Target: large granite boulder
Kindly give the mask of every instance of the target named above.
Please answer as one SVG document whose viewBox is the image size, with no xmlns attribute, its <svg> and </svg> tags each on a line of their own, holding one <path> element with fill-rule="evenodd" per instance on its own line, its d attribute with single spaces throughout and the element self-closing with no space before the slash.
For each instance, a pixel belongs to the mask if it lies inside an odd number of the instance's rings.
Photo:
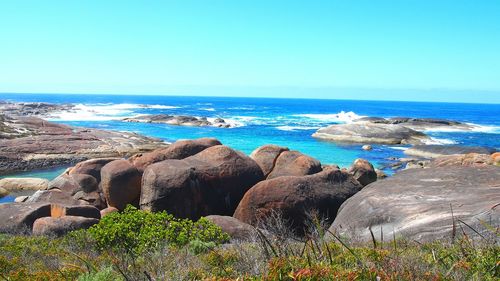
<svg viewBox="0 0 500 281">
<path fill-rule="evenodd" d="M 148 153 L 135 155 L 129 159 L 139 171 L 143 172 L 146 167 L 154 163 L 169 159 L 183 159 L 190 156 L 194 155 L 210 147 L 221 144 L 217 139 L 211 138 L 199 138 L 201 139 L 189 140 L 179 140 L 165 148 L 161 148 Z"/>
<path fill-rule="evenodd" d="M 78 216 L 62 216 L 60 217 L 46 217 L 40 218 L 35 221 L 33 225 L 33 234 L 36 235 L 59 236 L 62 236 L 72 231 L 82 229 L 87 229 L 99 222 L 99 220 L 95 218 L 82 217 Z"/>
<path fill-rule="evenodd" d="M 37 178 L 4 178 L 0 180 L 0 188 L 10 191 L 35 190 L 42 190 L 47 189 L 49 181 L 47 179 Z"/>
<path fill-rule="evenodd" d="M 8 203 L 4 204 L 0 204 L 0 233 L 31 233 L 33 224 L 38 218 L 50 216 L 51 212 L 50 204 L 46 203 Z"/>
<path fill-rule="evenodd" d="M 140 203 L 141 209 L 152 211 L 160 211 L 164 210 L 178 217 L 195 219 L 209 215 L 231 215 L 246 191 L 257 182 L 263 179 L 263 174 L 257 163 L 247 156 L 226 146 L 219 145 L 208 148 L 193 156 L 180 160 L 167 160 L 153 164 L 147 167 L 143 175 Z"/>
<path fill-rule="evenodd" d="M 359 182 L 364 186 L 376 181 L 378 177 L 378 175 L 373 166 L 371 163 L 364 159 L 356 159 L 353 164 L 350 168 L 349 171 L 354 177 Z"/>
<path fill-rule="evenodd" d="M 382 239 L 381 232 L 385 241 L 390 240 L 394 237 L 419 241 L 442 240 L 450 240 L 454 231 L 459 236 L 463 231 L 470 237 L 477 237 L 476 231 L 485 236 L 496 236 L 491 230 L 500 226 L 500 168 L 493 166 L 479 168 L 458 166 L 459 167 L 441 167 L 430 169 L 413 169 L 402 171 L 391 177 L 371 184 L 345 202 L 340 209 L 329 231 L 354 240 L 371 241 L 370 227 L 378 242 Z"/>
<path fill-rule="evenodd" d="M 34 203 L 54 203 L 66 205 L 84 205 L 88 203 L 75 199 L 71 194 L 57 189 L 52 190 L 40 190 L 36 192 L 32 195 L 28 197 L 25 202 Z"/>
<path fill-rule="evenodd" d="M 337 124 L 329 126 L 325 128 L 321 128 L 312 135 L 313 137 L 329 141 L 339 142 L 360 143 L 368 143 L 389 144 L 393 145 L 402 144 L 422 144 L 431 139 L 423 133 L 401 125 L 393 124 L 385 124 L 362 121 L 346 124 Z"/>
<path fill-rule="evenodd" d="M 404 151 L 405 154 L 412 156 L 426 158 L 434 158 L 451 155 L 466 154 L 472 153 L 483 154 L 490 154 L 495 152 L 495 150 L 490 148 L 480 147 L 463 146 L 453 145 L 416 145 Z"/>
<path fill-rule="evenodd" d="M 124 210 L 127 204 L 137 204 L 141 191 L 141 174 L 136 167 L 132 165 L 129 161 L 123 159 L 110 162 L 101 168 L 101 182 L 100 184 L 109 207 L 114 207 L 120 210 Z"/>
<path fill-rule="evenodd" d="M 92 159 L 84 161 L 77 163 L 74 167 L 69 170 L 68 174 L 71 175 L 89 175 L 95 178 L 97 182 L 100 182 L 101 178 L 101 171 L 102 167 L 110 162 L 121 159 L 119 158 L 111 157 L 113 158 L 100 158 Z"/>
<path fill-rule="evenodd" d="M 285 176 L 267 180 L 260 182 L 251 188 L 244 196 L 234 214 L 234 217 L 245 223 L 256 226 L 273 215 L 273 212 L 278 212 L 284 219 L 289 220 L 293 228 L 299 234 L 303 232 L 310 213 L 315 213 L 329 221 L 333 221 L 336 215 L 338 209 L 344 201 L 356 193 L 361 190 L 362 186 L 350 174 L 345 171 L 334 168 L 327 168 L 323 171 L 314 175 L 302 176 Z"/>
<path fill-rule="evenodd" d="M 251 240 L 257 237 L 257 232 L 254 227 L 250 225 L 240 221 L 234 217 L 228 216 L 210 215 L 205 218 L 218 226 L 234 240 Z"/>
<path fill-rule="evenodd" d="M 285 151 L 289 151 L 288 147 L 283 147 L 275 145 L 265 145 L 256 149 L 252 152 L 250 156 L 259 166 L 262 170 L 265 178 L 271 173 L 275 166 L 276 161 L 280 154 Z"/>
<path fill-rule="evenodd" d="M 274 167 L 267 177 L 269 179 L 276 178 L 282 176 L 298 176 L 309 175 L 317 173 L 322 170 L 321 163 L 317 160 L 309 156 L 303 154 L 297 151 L 283 151 L 276 159 Z"/>
<path fill-rule="evenodd" d="M 468 153 L 470 154 L 463 154 L 446 156 L 442 156 L 434 159 L 430 162 L 428 166 L 432 168 L 439 167 L 461 166 L 474 167 L 482 167 L 494 164 L 492 157 L 488 154 Z"/>
</svg>

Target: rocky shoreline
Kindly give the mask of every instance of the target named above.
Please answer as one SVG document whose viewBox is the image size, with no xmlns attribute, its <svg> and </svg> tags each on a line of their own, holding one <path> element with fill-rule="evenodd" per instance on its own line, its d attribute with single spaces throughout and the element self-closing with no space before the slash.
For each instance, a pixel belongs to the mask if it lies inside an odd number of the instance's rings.
<svg viewBox="0 0 500 281">
<path fill-rule="evenodd" d="M 330 232 L 367 242 L 371 239 L 370 228 L 384 234 L 387 241 L 395 237 L 422 241 L 450 239 L 454 217 L 476 230 L 465 229 L 464 233 L 471 239 L 490 236 L 490 231 L 477 221 L 486 221 L 494 228 L 500 226 L 499 202 L 500 158 L 498 154 L 471 154 L 440 157 L 430 161 L 430 165 L 421 169 L 409 169 L 386 179 L 379 178 L 373 166 L 367 160 L 357 159 L 348 170 L 323 165 L 316 159 L 285 147 L 270 145 L 259 147 L 249 156 L 223 145 L 216 139 L 204 139 L 178 141 L 164 148 L 126 158 L 106 158 L 86 160 L 69 169 L 31 196 L 19 198 L 17 203 L 0 204 L 0 232 L 21 232 L 51 235 L 61 235 L 71 230 L 88 227 L 110 212 L 122 211 L 128 203 L 146 211 L 165 211 L 177 217 L 195 219 L 207 217 L 227 232 L 239 237 L 255 236 L 254 229 L 259 227 L 260 223 L 278 213 L 288 222 L 296 235 L 301 235 L 307 225 L 310 214 L 314 213 L 331 224 Z M 449 213 L 452 205 L 453 215 Z"/>
<path fill-rule="evenodd" d="M 162 140 L 142 136 L 134 133 L 71 127 L 46 121 L 37 117 L 26 117 L 19 113 L 12 116 L 0 115 L 0 175 L 19 171 L 34 170 L 74 164 L 83 160 L 99 157 L 122 157 L 153 150 L 166 145 Z"/>
<path fill-rule="evenodd" d="M 230 128 L 235 126 L 228 123 L 222 118 L 216 118 L 211 121 L 204 117 L 183 116 L 181 115 L 176 116 L 172 115 L 162 114 L 156 114 L 154 115 L 145 115 L 122 119 L 123 121 L 128 122 L 151 123 L 156 123 L 172 125 L 179 126 L 189 126 L 202 127 L 206 126 L 222 128 Z"/>
</svg>

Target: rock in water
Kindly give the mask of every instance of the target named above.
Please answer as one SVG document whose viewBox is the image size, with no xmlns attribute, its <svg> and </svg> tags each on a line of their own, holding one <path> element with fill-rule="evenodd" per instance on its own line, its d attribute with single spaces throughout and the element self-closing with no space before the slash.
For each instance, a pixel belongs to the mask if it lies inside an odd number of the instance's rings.
<svg viewBox="0 0 500 281">
<path fill-rule="evenodd" d="M 194 219 L 209 215 L 231 215 L 246 191 L 257 182 L 263 179 L 262 171 L 255 161 L 243 154 L 223 145 L 209 147 L 196 155 L 180 160 L 167 160 L 153 164 L 147 167 L 143 174 L 142 189 L 140 202 L 141 210 L 160 211 L 164 210 L 178 217 Z"/>
<path fill-rule="evenodd" d="M 428 136 L 421 132 L 419 132 L 401 125 L 389 124 L 383 124 L 367 122 L 354 122 L 356 123 L 344 124 L 337 124 L 322 128 L 313 134 L 313 137 L 326 140 L 337 142 L 366 143 L 393 144 L 422 144 L 431 139 Z"/>
<path fill-rule="evenodd" d="M 153 151 L 149 153 L 135 155 L 129 159 L 139 171 L 143 172 L 146 167 L 154 163 L 169 159 L 183 159 L 196 154 L 210 147 L 221 144 L 217 139 L 211 138 L 199 138 L 201 139 L 189 140 L 179 140 L 165 148 L 161 148 Z"/>
<path fill-rule="evenodd" d="M 124 210 L 127 204 L 137 203 L 141 192 L 141 173 L 128 161 L 123 159 L 113 161 L 105 165 L 101 170 L 101 182 L 100 184 L 106 199 L 108 206 L 114 207 L 120 210 Z"/>
<path fill-rule="evenodd" d="M 364 159 L 356 159 L 353 164 L 349 170 L 349 174 L 350 172 L 354 177 L 359 182 L 364 186 L 376 181 L 378 177 L 377 173 L 371 163 Z"/>
<path fill-rule="evenodd" d="M 234 217 L 246 223 L 256 226 L 261 222 L 273 215 L 273 212 L 277 212 L 285 219 L 290 221 L 294 230 L 298 233 L 302 233 L 306 224 L 309 213 L 316 213 L 329 221 L 333 221 L 341 204 L 347 199 L 359 191 L 363 187 L 351 175 L 344 171 L 333 168 L 328 168 L 321 172 L 313 175 L 303 176 L 285 176 L 267 180 L 260 182 L 251 188 L 244 196 L 234 214 Z"/>
<path fill-rule="evenodd" d="M 370 227 L 379 242 L 383 233 L 384 241 L 390 240 L 394 237 L 422 241 L 439 240 L 444 239 L 449 241 L 452 237 L 454 221 L 457 236 L 464 230 L 469 237 L 477 237 L 476 231 L 485 236 L 496 236 L 483 223 L 493 228 L 500 227 L 500 168 L 493 166 L 479 168 L 469 167 L 442 167 L 430 169 L 413 169 L 402 171 L 391 177 L 371 184 L 345 202 L 340 209 L 330 231 L 355 240 L 371 241 Z M 473 232 L 465 223 L 476 230 Z"/>
<path fill-rule="evenodd" d="M 5 178 L 0 180 L 0 188 L 4 188 L 6 190 L 10 191 L 33 190 L 42 190 L 47 189 L 49 181 L 46 179 L 38 178 Z"/>
<path fill-rule="evenodd" d="M 317 173 L 322 170 L 321 163 L 317 160 L 313 158 L 303 154 L 297 151 L 283 151 L 277 158 L 273 169 L 266 179 L 270 179 L 282 176 L 298 176 L 309 175 Z"/>
<path fill-rule="evenodd" d="M 289 151 L 288 147 L 282 147 L 275 145 L 265 145 L 256 149 L 251 153 L 250 157 L 257 162 L 257 163 L 262 170 L 266 179 L 273 169 L 274 169 L 276 161 L 280 154 L 285 151 Z"/>
</svg>

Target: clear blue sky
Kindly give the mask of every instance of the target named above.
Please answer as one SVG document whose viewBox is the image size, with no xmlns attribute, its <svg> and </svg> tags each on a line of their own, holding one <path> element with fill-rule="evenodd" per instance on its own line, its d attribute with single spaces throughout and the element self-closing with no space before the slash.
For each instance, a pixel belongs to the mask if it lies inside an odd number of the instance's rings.
<svg viewBox="0 0 500 281">
<path fill-rule="evenodd" d="M 292 97 L 434 100 L 490 102 L 500 103 L 500 0 L 422 0 L 309 1 L 237 0 L 162 1 L 90 0 L 16 0 L 0 2 L 0 92 L 137 93 L 162 94 L 283 96 Z"/>
</svg>

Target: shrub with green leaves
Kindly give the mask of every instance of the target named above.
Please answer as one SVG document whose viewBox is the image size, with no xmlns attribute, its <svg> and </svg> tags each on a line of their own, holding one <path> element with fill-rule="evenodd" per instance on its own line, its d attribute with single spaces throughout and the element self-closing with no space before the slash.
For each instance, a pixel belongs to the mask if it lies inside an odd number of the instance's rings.
<svg viewBox="0 0 500 281">
<path fill-rule="evenodd" d="M 139 210 L 130 205 L 121 213 L 112 213 L 102 218 L 99 223 L 87 230 L 88 233 L 95 242 L 98 248 L 102 250 L 107 249 L 124 249 L 133 253 L 140 253 L 147 249 L 156 248 L 166 244 L 179 247 L 187 244 L 191 241 L 196 240 L 206 243 L 212 242 L 216 244 L 220 244 L 229 240 L 229 236 L 221 230 L 218 226 L 203 218 L 195 222 L 188 219 L 179 219 L 165 212 L 152 213 Z"/>
</svg>

